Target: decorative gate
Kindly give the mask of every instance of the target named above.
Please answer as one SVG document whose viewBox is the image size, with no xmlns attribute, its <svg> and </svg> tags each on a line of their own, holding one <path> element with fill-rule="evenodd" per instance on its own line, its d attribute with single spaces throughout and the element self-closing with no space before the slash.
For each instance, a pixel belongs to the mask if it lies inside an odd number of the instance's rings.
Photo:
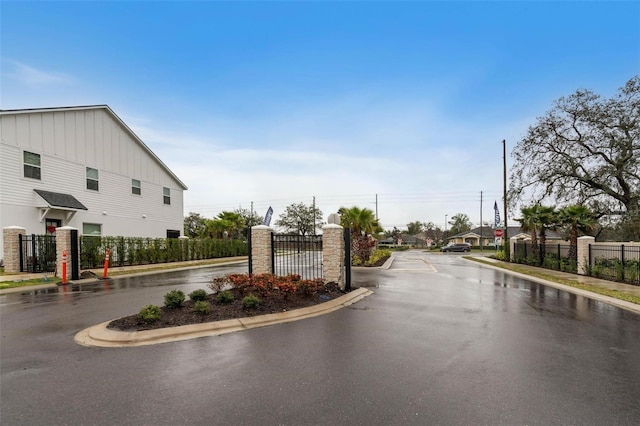
<svg viewBox="0 0 640 426">
<path fill-rule="evenodd" d="M 323 255 L 322 248 L 322 235 L 285 235 L 272 233 L 272 242 L 271 246 L 272 250 L 272 269 L 274 274 L 282 276 L 293 274 L 298 274 L 304 279 L 310 279 L 323 278 L 323 274 L 322 259 Z"/>
<path fill-rule="evenodd" d="M 20 265 L 20 272 L 27 272 L 36 273 L 43 272 L 55 272 L 56 266 L 56 237 L 53 235 L 38 235 L 33 234 L 29 235 L 19 235 Z"/>
</svg>

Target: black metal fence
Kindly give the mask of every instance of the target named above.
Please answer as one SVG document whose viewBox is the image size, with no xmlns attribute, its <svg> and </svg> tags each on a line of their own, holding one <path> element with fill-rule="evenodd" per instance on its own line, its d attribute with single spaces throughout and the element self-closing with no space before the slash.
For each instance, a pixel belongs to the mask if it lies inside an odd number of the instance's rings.
<svg viewBox="0 0 640 426">
<path fill-rule="evenodd" d="M 519 241 L 515 244 L 513 256 L 514 262 L 556 270 L 573 273 L 577 273 L 577 262 L 575 258 L 570 255 L 570 246 L 567 244 L 551 243 L 539 244 L 534 246 L 530 241 Z"/>
<path fill-rule="evenodd" d="M 640 286 L 640 246 L 618 245 L 611 245 L 589 244 L 589 261 L 588 274 L 594 277 L 615 281 L 627 283 Z"/>
<path fill-rule="evenodd" d="M 298 274 L 304 279 L 310 279 L 323 278 L 322 258 L 323 254 L 322 249 L 322 235 L 298 235 L 272 234 L 272 269 L 274 274 L 282 276 L 292 274 Z"/>
<path fill-rule="evenodd" d="M 19 235 L 20 265 L 20 272 L 27 272 L 36 273 L 43 272 L 55 272 L 56 268 L 56 240 L 54 235 L 38 235 L 32 234 L 30 235 Z"/>
</svg>

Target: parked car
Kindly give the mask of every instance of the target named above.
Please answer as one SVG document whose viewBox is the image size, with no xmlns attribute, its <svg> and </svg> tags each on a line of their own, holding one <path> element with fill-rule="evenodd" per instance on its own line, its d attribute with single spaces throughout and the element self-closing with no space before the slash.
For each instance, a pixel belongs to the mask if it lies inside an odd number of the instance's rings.
<svg viewBox="0 0 640 426">
<path fill-rule="evenodd" d="M 449 244 L 445 246 L 440 249 L 441 252 L 470 252 L 471 248 L 471 245 L 467 243 L 455 243 L 453 244 Z"/>
</svg>

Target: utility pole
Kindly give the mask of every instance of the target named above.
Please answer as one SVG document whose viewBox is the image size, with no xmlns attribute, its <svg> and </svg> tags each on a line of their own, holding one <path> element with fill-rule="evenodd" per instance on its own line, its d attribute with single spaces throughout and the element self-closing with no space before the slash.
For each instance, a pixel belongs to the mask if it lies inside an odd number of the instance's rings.
<svg viewBox="0 0 640 426">
<path fill-rule="evenodd" d="M 481 252 L 483 251 L 482 238 L 483 240 L 483 219 L 482 215 L 483 197 L 483 191 L 480 191 L 480 245 L 479 243 Z"/>
<path fill-rule="evenodd" d="M 378 194 L 375 194 L 375 217 L 377 221 L 378 219 Z"/>
<path fill-rule="evenodd" d="M 509 249 L 510 249 L 508 237 L 507 214 L 507 174 L 506 151 L 506 140 L 503 139 L 502 143 L 503 145 L 503 190 L 504 212 L 504 227 L 503 238 L 504 250 L 503 250 L 506 255 L 508 260 L 510 260 L 510 256 Z"/>
<path fill-rule="evenodd" d="M 317 197 L 313 196 L 312 210 L 313 222 L 313 234 L 315 237 L 316 233 L 316 209 L 315 204 L 316 198 Z"/>
<path fill-rule="evenodd" d="M 447 216 L 449 215 L 445 214 L 445 222 L 444 235 L 443 242 L 446 242 L 447 230 Z"/>
</svg>

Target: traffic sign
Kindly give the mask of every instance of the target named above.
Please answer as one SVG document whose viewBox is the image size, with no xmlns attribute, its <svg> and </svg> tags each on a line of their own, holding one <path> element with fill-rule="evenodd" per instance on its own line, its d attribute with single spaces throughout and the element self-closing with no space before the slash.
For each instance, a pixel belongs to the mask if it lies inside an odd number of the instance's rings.
<svg viewBox="0 0 640 426">
<path fill-rule="evenodd" d="M 494 236 L 498 238 L 502 237 L 503 235 L 503 230 L 501 229 L 495 229 L 494 232 Z"/>
</svg>

